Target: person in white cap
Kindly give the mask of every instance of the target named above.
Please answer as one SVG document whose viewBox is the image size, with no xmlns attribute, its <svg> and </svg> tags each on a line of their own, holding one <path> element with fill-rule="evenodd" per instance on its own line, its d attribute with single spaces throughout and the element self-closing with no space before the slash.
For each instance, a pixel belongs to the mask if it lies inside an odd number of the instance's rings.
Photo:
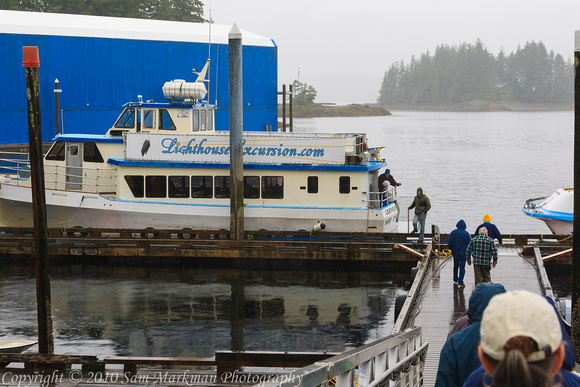
<svg viewBox="0 0 580 387">
<path fill-rule="evenodd" d="M 480 329 L 481 339 L 478 354 L 484 368 L 492 377 L 493 387 L 546 387 L 556 385 L 575 386 L 580 384 L 580 378 L 572 374 L 565 374 L 560 373 L 565 354 L 560 324 L 552 306 L 542 296 L 523 290 L 500 294 L 493 297 L 484 311 Z"/>
</svg>

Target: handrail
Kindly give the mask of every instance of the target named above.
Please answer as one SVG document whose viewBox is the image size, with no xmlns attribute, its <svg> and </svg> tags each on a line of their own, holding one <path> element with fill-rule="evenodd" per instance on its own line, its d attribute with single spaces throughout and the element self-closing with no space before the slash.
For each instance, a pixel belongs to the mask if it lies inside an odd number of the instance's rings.
<svg viewBox="0 0 580 387">
<path fill-rule="evenodd" d="M 272 381 L 262 382 L 255 386 L 272 387 L 326 386 L 332 378 L 336 378 L 336 385 L 350 387 L 375 386 L 386 381 L 393 381 L 392 386 L 407 385 L 422 385 L 422 371 L 427 353 L 428 343 L 422 343 L 421 327 L 417 327 L 375 341 L 363 346 L 305 367 L 292 372 L 290 376 L 281 381 Z"/>
</svg>

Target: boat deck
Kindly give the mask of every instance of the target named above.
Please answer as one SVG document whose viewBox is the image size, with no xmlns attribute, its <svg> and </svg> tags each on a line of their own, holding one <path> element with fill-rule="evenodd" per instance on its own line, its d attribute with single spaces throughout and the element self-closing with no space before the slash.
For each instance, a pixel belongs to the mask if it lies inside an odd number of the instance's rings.
<svg viewBox="0 0 580 387">
<path fill-rule="evenodd" d="M 415 320 L 416 326 L 422 326 L 423 342 L 428 341 L 429 345 L 423 377 L 424 387 L 434 386 L 441 350 L 445 342 L 449 331 L 455 322 L 467 309 L 469 305 L 469 298 L 474 288 L 473 266 L 466 265 L 465 288 L 459 289 L 453 285 L 453 262 L 452 258 L 439 260 L 442 267 L 438 275 L 433 280 L 423 299 L 420 312 Z M 503 284 L 508 291 L 523 289 L 538 293 L 541 291 L 533 260 L 524 258 L 519 255 L 521 248 L 506 244 L 499 246 L 498 266 L 491 271 L 492 282 Z"/>
</svg>

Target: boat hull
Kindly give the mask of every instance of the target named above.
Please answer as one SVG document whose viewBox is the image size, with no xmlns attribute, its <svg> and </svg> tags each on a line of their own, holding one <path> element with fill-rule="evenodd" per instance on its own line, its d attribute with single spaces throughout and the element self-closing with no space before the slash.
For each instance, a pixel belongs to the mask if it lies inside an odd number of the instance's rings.
<svg viewBox="0 0 580 387">
<path fill-rule="evenodd" d="M 574 189 L 570 187 L 564 187 L 557 190 L 547 198 L 533 199 L 528 200 L 521 210 L 528 216 L 544 221 L 553 234 L 562 235 L 572 234 L 573 228 L 574 202 Z"/>
<path fill-rule="evenodd" d="M 203 229 L 230 230 L 230 205 L 188 204 L 127 201 L 112 199 L 96 194 L 67 191 L 46 190 L 47 218 L 49 228 L 71 228 L 78 227 L 135 229 L 140 228 L 205 230 Z M 272 231 L 285 231 L 312 230 L 313 226 L 319 223 L 325 223 L 327 231 L 346 232 L 397 232 L 397 210 L 395 204 L 391 203 L 386 207 L 378 209 L 352 208 L 296 207 L 281 207 L 249 205 L 244 207 L 244 217 L 245 229 L 249 231 L 267 230 Z M 0 193 L 0 224 L 4 227 L 33 227 L 30 188 L 3 184 Z"/>
<path fill-rule="evenodd" d="M 0 353 L 20 353 L 28 349 L 37 343 L 37 341 L 23 340 L 2 340 L 0 343 Z"/>
</svg>

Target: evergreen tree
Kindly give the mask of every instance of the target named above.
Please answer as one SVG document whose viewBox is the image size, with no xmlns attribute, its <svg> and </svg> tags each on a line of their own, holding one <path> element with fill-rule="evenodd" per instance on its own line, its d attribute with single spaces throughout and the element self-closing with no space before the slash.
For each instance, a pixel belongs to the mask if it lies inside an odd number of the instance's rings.
<svg viewBox="0 0 580 387">
<path fill-rule="evenodd" d="M 317 93 L 314 87 L 310 85 L 295 80 L 292 84 L 292 93 L 293 103 L 299 106 L 305 106 L 313 104 L 316 97 Z"/>
<path fill-rule="evenodd" d="M 199 0 L 125 0 L 121 1 L 115 0 L 5 0 L 0 3 L 0 9 L 42 12 L 61 13 L 138 18 L 147 18 L 165 20 L 193 22 L 204 22 L 203 13 L 203 3 Z"/>
<path fill-rule="evenodd" d="M 413 55 L 408 66 L 402 61 L 390 66 L 383 78 L 377 101 L 384 104 L 464 103 L 476 100 L 493 101 L 499 99 L 536 103 L 563 102 L 572 101 L 573 93 L 573 66 L 570 60 L 566 62 L 559 54 L 549 53 L 542 43 L 529 42 L 522 48 L 518 46 L 516 52 L 506 56 L 502 49 L 496 58 L 490 53 L 481 41 L 477 40 L 475 44 L 464 43 L 453 47 L 442 45 L 437 47 L 433 56 L 428 53 L 424 54 L 417 61 Z"/>
</svg>

